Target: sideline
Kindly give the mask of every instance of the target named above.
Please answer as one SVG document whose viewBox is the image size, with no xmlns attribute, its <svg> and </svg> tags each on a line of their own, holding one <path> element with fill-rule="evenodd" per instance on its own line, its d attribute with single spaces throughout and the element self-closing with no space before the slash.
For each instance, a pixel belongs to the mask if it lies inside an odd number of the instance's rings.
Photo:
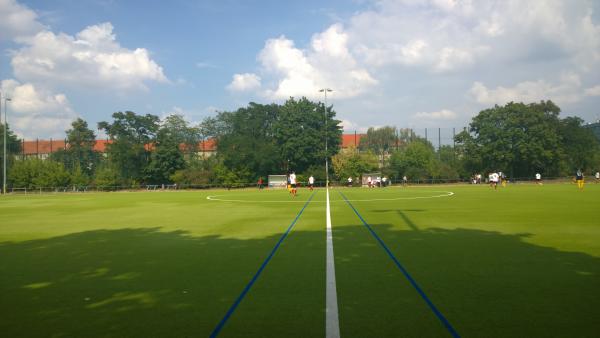
<svg viewBox="0 0 600 338">
<path fill-rule="evenodd" d="M 291 231 L 294 226 L 302 214 L 305 209 L 311 201 L 315 195 L 316 191 L 311 195 L 295 218 L 281 237 L 255 274 L 228 310 L 225 315 L 220 322 L 219 322 L 210 335 L 210 338 L 217 337 L 220 332 L 223 328 L 226 323 L 243 299 L 258 278 L 278 249 L 283 241 Z"/>
<path fill-rule="evenodd" d="M 405 277 L 415 289 L 426 303 L 435 315 L 442 323 L 451 335 L 456 338 L 459 338 L 460 336 L 450 323 L 437 308 L 408 272 L 402 265 L 384 242 L 364 219 L 343 193 L 338 192 L 372 235 L 375 238 L 395 264 L 401 271 Z"/>
<path fill-rule="evenodd" d="M 329 189 L 327 189 L 326 200 L 326 220 L 327 232 L 326 239 L 327 243 L 326 258 L 326 338 L 340 338 L 339 320 L 336 282 L 334 256 L 332 234 L 331 215 L 330 208 Z"/>
</svg>

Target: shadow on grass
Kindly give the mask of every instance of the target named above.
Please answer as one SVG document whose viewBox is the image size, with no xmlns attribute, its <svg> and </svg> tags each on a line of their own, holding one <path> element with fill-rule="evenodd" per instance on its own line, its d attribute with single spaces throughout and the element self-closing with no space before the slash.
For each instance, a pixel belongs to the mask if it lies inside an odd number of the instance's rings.
<svg viewBox="0 0 600 338">
<path fill-rule="evenodd" d="M 411 230 L 400 231 L 388 224 L 370 224 L 433 302 L 463 337 L 597 337 L 600 329 L 600 259 L 582 253 L 564 252 L 523 242 L 529 234 L 506 235 L 496 232 L 462 229 L 421 229 L 410 218 L 410 210 L 395 210 Z M 395 337 L 427 337 L 450 336 L 423 301 L 364 226 L 360 237 L 357 223 L 336 227 L 336 268 L 341 307 L 342 337 Z"/>
<path fill-rule="evenodd" d="M 278 240 L 279 236 L 247 240 L 212 237 L 193 237 L 184 232 L 162 232 L 157 229 L 125 229 L 86 232 L 48 239 L 16 243 L 0 243 L 0 328 L 4 337 L 41 337 L 56 336 L 79 337 L 110 336 L 143 337 L 206 337 L 222 317 Z M 596 336 L 600 328 L 600 260 L 585 254 L 564 252 L 524 243 L 524 236 L 473 230 L 443 230 L 397 231 L 383 224 L 373 226 L 428 295 L 464 337 L 577 337 Z M 440 336 L 444 332 L 439 323 L 409 286 L 401 288 L 407 282 L 361 224 L 334 225 L 334 238 L 342 337 Z M 246 336 L 277 337 L 286 336 L 313 337 L 324 336 L 324 231 L 292 231 L 263 274 L 222 332 L 224 337 Z"/>
<path fill-rule="evenodd" d="M 99 336 L 140 337 L 207 337 L 248 282 L 279 238 L 274 236 L 263 239 L 243 240 L 212 237 L 192 237 L 181 231 L 167 232 L 147 228 L 83 232 L 54 238 L 17 243 L 0 243 L 0 335 L 4 337 L 95 337 Z M 250 305 L 255 311 L 264 313 L 263 322 L 246 326 L 272 325 L 274 319 L 289 323 L 289 316 L 294 316 L 294 297 L 311 298 L 301 291 L 288 296 L 291 304 L 278 305 L 274 299 L 258 299 L 258 304 Z M 286 264 L 285 257 L 279 252 L 264 272 L 274 268 L 283 276 L 291 276 L 311 289 L 311 279 L 320 285 L 324 284 L 324 279 L 315 278 L 316 272 L 303 269 L 302 264 Z M 324 247 L 324 234 L 317 232 L 306 232 L 287 237 L 308 246 Z M 240 336 L 246 333 L 243 325 L 234 325 L 238 312 L 243 319 L 243 302 L 221 336 Z M 311 335 L 322 324 L 321 303 L 316 302 L 313 316 L 318 321 L 305 329 L 291 325 L 291 329 Z M 261 297 L 261 280 L 253 288 Z M 287 286 L 295 286 L 295 281 L 288 282 Z"/>
</svg>

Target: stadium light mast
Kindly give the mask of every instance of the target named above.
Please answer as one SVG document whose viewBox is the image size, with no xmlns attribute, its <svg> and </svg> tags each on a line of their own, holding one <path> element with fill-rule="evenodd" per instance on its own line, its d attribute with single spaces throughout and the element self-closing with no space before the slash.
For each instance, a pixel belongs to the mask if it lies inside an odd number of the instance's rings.
<svg viewBox="0 0 600 338">
<path fill-rule="evenodd" d="M 4 120 L 3 141 L 3 189 L 3 194 L 6 195 L 6 176 L 7 172 L 6 168 L 7 164 L 6 160 L 7 156 L 7 144 L 6 146 L 7 138 L 7 102 L 12 100 L 9 98 L 5 98 L 4 101 L 4 109 L 5 107 L 4 116 Z"/>
<path fill-rule="evenodd" d="M 326 176 L 326 187 L 327 189 L 329 185 L 328 166 L 328 140 L 327 127 L 328 129 L 327 122 L 327 93 L 329 92 L 333 92 L 333 90 L 329 88 L 324 88 L 319 90 L 319 92 L 323 92 L 324 94 L 324 107 L 325 129 L 325 144 Z"/>
</svg>

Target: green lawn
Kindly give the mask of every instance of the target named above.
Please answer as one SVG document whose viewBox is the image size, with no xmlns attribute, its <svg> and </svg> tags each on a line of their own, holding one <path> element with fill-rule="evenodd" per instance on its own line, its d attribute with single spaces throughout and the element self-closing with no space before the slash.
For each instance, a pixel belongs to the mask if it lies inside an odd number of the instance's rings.
<svg viewBox="0 0 600 338">
<path fill-rule="evenodd" d="M 516 185 L 494 191 L 486 186 L 451 186 L 372 189 L 334 189 L 330 191 L 341 337 L 450 337 L 449 332 L 343 198 L 343 194 L 456 331 L 464 337 L 597 337 L 600 330 L 600 185 L 588 184 L 582 192 L 573 185 Z M 0 333 L 6 337 L 209 337 L 312 195 L 304 188 L 295 199 L 283 191 L 234 190 L 230 191 L 104 193 L 0 196 Z M 325 337 L 325 190 L 317 190 L 285 239 L 220 331 L 219 337 Z"/>
</svg>

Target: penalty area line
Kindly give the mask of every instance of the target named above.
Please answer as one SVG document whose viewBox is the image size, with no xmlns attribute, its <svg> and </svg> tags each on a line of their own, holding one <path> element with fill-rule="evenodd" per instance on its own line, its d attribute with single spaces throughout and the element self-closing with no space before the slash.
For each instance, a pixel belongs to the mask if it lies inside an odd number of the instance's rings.
<svg viewBox="0 0 600 338">
<path fill-rule="evenodd" d="M 240 294 L 228 310 L 225 315 L 217 325 L 212 332 L 209 337 L 213 338 L 218 336 L 221 331 L 228 320 L 246 295 L 250 290 L 253 285 L 257 280 L 284 240 L 291 231 L 294 226 L 314 196 L 316 192 L 313 192 L 300 211 L 276 244 L 253 277 Z"/>
</svg>

